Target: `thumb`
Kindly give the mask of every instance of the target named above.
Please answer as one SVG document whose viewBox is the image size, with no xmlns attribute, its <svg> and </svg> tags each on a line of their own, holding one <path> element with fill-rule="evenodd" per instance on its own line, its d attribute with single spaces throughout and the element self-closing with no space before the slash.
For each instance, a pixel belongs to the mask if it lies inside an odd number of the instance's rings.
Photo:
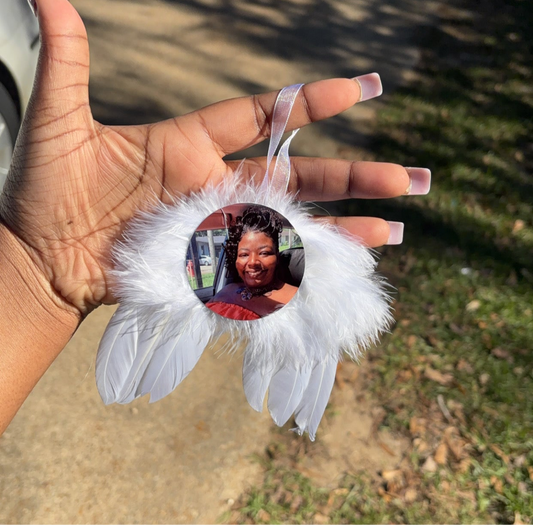
<svg viewBox="0 0 533 525">
<path fill-rule="evenodd" d="M 41 39 L 41 49 L 32 99 L 32 107 L 39 110 L 32 115 L 36 120 L 45 119 L 49 122 L 55 119 L 67 118 L 84 119 L 91 117 L 89 105 L 88 89 L 89 75 L 89 49 L 85 27 L 77 11 L 68 0 L 31 0 L 39 20 Z"/>
</svg>

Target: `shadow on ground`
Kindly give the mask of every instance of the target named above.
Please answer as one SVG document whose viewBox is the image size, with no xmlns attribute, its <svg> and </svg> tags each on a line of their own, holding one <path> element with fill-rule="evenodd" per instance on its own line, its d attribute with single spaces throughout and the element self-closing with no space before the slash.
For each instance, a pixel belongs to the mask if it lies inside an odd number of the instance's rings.
<svg viewBox="0 0 533 525">
<path fill-rule="evenodd" d="M 416 88 L 402 87 L 385 108 L 386 116 L 379 121 L 371 147 L 379 160 L 394 160 L 407 166 L 420 165 L 432 168 L 434 184 L 429 206 L 416 206 L 411 199 L 333 205 L 336 213 L 378 214 L 392 220 L 403 220 L 407 225 L 406 247 L 417 248 L 421 238 L 440 239 L 435 251 L 456 247 L 464 253 L 465 266 L 474 261 L 499 267 L 502 272 L 514 271 L 528 283 L 532 282 L 531 239 L 518 238 L 509 227 L 517 228 L 516 219 L 531 224 L 533 195 L 533 99 L 531 58 L 533 49 L 530 28 L 533 21 L 533 6 L 525 2 L 488 1 L 462 3 L 467 6 L 479 6 L 475 11 L 449 9 L 446 23 L 433 26 L 428 32 Z M 391 133 L 390 119 L 394 120 L 394 132 Z"/>
</svg>

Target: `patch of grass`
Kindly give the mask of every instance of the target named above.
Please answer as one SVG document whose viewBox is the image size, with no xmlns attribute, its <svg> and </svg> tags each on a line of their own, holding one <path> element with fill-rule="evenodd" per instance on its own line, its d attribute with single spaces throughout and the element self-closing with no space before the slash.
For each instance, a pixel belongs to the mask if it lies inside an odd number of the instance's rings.
<svg viewBox="0 0 533 525">
<path fill-rule="evenodd" d="M 204 273 L 206 274 L 202 274 L 202 287 L 208 287 L 213 286 L 214 279 L 215 275 L 214 273 Z M 197 281 L 195 277 L 188 277 L 189 282 L 194 291 L 195 290 L 198 289 Z"/>
<path fill-rule="evenodd" d="M 411 437 L 411 447 L 396 469 L 377 478 L 361 473 L 346 475 L 332 504 L 319 506 L 325 496 L 316 488 L 308 487 L 309 504 L 330 522 L 349 523 L 495 522 L 502 523 L 530 522 L 533 518 L 533 279 L 533 46 L 529 31 L 533 23 L 533 4 L 525 0 L 486 0 L 481 4 L 465 0 L 460 11 L 448 7 L 440 24 L 426 34 L 417 81 L 394 94 L 379 114 L 372 150 L 377 160 L 395 161 L 406 166 L 428 166 L 433 172 L 432 192 L 427 196 L 345 204 L 345 214 L 375 215 L 406 222 L 404 245 L 382 249 L 380 268 L 396 287 L 395 305 L 397 324 L 381 346 L 368 353 L 368 385 L 387 413 L 382 425 Z M 297 523 L 304 517 L 285 509 L 284 513 L 272 512 L 271 517 Z M 261 502 L 266 489 L 260 487 L 249 501 Z M 280 475 L 271 464 L 266 478 Z M 255 520 L 253 513 L 246 511 L 245 518 Z M 303 478 L 297 479 L 299 486 L 308 486 Z"/>
<path fill-rule="evenodd" d="M 379 204 L 383 212 L 405 217 L 407 238 L 401 249 L 385 249 L 381 269 L 393 275 L 397 289 L 397 317 L 400 322 L 378 350 L 369 354 L 374 372 L 370 385 L 387 410 L 386 425 L 412 433 L 415 456 L 412 468 L 416 471 L 428 457 L 434 458 L 438 445 L 446 442 L 439 433 L 453 427 L 463 444 L 458 457 L 450 457 L 437 470 L 453 474 L 451 481 L 459 493 L 474 494 L 478 518 L 507 523 L 533 519 L 533 404 L 530 394 L 533 384 L 531 352 L 533 345 L 533 176 L 533 103 L 531 45 L 528 28 L 533 21 L 533 5 L 519 0 L 504 3 L 487 1 L 484 16 L 448 20 L 431 35 L 438 47 L 426 50 L 426 61 L 418 84 L 397 94 L 379 117 L 378 155 L 408 165 L 430 166 L 434 174 L 431 194 L 422 198 L 405 197 L 399 205 Z M 447 483 L 443 491 L 434 475 L 425 489 L 425 496 L 447 522 L 455 515 L 449 509 L 460 504 Z M 459 27 L 471 36 L 468 44 L 452 36 Z M 434 428 L 413 432 L 415 418 Z"/>
<path fill-rule="evenodd" d="M 531 46 L 527 28 L 533 20 L 533 6 L 522 1 L 487 2 L 485 16 L 446 20 L 430 37 L 437 47 L 428 49 L 418 84 L 395 95 L 390 105 L 378 117 L 377 155 L 403 164 L 429 166 L 433 172 L 433 189 L 426 198 L 405 197 L 401 203 L 378 203 L 378 211 L 406 222 L 407 239 L 401 248 L 385 249 L 381 269 L 392 275 L 398 289 L 396 306 L 399 323 L 381 347 L 368 355 L 372 362 L 371 387 L 388 412 L 385 423 L 394 429 L 410 432 L 413 442 L 412 470 L 422 469 L 424 462 L 449 446 L 440 434 L 453 427 L 463 445 L 437 469 L 452 475 L 450 483 L 439 486 L 440 475 L 429 477 L 422 492 L 444 522 L 460 518 L 453 510 L 461 505 L 454 492 L 474 496 L 478 518 L 509 523 L 533 518 L 533 431 L 533 406 L 529 394 L 533 385 L 531 350 L 533 346 L 533 182 L 530 171 L 533 166 L 533 105 Z M 451 36 L 459 28 L 470 36 L 469 44 Z M 414 429 L 417 420 L 432 428 Z"/>
<path fill-rule="evenodd" d="M 221 522 L 258 523 L 307 523 L 319 521 L 321 516 L 327 519 L 327 516 L 320 513 L 327 506 L 330 497 L 328 491 L 324 489 L 316 488 L 308 478 L 290 467 L 284 466 L 275 459 L 279 455 L 285 455 L 287 451 L 282 444 L 278 443 L 269 447 L 266 458 L 259 458 L 265 469 L 265 478 L 262 486 L 251 489 L 243 498 L 234 505 L 233 511 L 221 517 Z"/>
</svg>

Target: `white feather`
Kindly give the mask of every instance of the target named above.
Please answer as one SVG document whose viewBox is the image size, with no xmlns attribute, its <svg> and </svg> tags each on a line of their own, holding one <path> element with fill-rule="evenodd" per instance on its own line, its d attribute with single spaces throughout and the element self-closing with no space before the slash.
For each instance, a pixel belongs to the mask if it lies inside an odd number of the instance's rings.
<svg viewBox="0 0 533 525">
<path fill-rule="evenodd" d="M 307 387 L 311 374 L 311 366 L 304 366 L 306 367 L 296 369 L 291 367 L 286 367 L 275 374 L 272 378 L 269 389 L 268 406 L 271 415 L 275 423 L 279 426 L 283 426 L 292 415 L 298 406 Z"/>
<path fill-rule="evenodd" d="M 251 407 L 258 412 L 262 412 L 264 400 L 267 392 L 272 375 L 272 371 L 264 370 L 259 369 L 253 362 L 251 362 L 249 357 L 245 356 L 243 363 L 243 387 L 246 398 Z"/>
<path fill-rule="evenodd" d="M 136 351 L 138 335 L 137 314 L 135 310 L 120 306 L 116 311 L 106 329 L 100 344 L 96 362 L 96 384 L 102 399 L 106 405 L 117 402 L 136 355 Z"/>
<path fill-rule="evenodd" d="M 333 387 L 337 365 L 337 361 L 333 359 L 328 359 L 316 365 L 312 371 L 308 386 L 304 393 L 302 401 L 296 409 L 296 416 L 295 420 L 298 427 L 297 431 L 300 435 L 305 432 L 309 432 L 309 438 L 314 442 L 316 432 L 325 410 Z"/>
<path fill-rule="evenodd" d="M 163 341 L 152 358 L 144 374 L 137 390 L 138 395 L 144 395 L 150 392 L 150 402 L 155 402 L 169 394 L 187 377 L 199 360 L 211 336 L 207 330 L 191 333 L 186 325 L 181 333 L 172 338 L 164 337 Z"/>
<path fill-rule="evenodd" d="M 136 355 L 131 365 L 129 373 L 120 392 L 120 394 L 116 402 L 122 404 L 126 404 L 132 401 L 141 395 L 138 391 L 138 387 L 144 374 L 150 363 L 155 352 L 161 345 L 162 335 L 164 331 L 164 327 L 157 324 L 139 326 L 139 335 L 137 339 Z"/>
</svg>

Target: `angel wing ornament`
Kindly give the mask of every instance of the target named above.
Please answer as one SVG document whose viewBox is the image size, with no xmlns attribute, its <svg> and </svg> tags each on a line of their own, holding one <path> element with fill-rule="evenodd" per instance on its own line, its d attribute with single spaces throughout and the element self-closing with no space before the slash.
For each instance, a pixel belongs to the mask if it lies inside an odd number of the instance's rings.
<svg viewBox="0 0 533 525">
<path fill-rule="evenodd" d="M 113 275 L 120 304 L 101 340 L 96 363 L 96 382 L 104 403 L 128 403 L 138 397 L 149 393 L 151 402 L 159 400 L 173 391 L 193 369 L 207 345 L 226 334 L 230 335 L 225 349 L 231 351 L 244 346 L 243 381 L 245 395 L 252 408 L 261 412 L 268 390 L 268 409 L 276 424 L 282 426 L 294 415 L 298 434 L 306 432 L 314 439 L 333 386 L 337 364 L 344 353 L 355 360 L 388 328 L 392 320 L 388 298 L 382 281 L 375 273 L 376 262 L 373 254 L 354 237 L 332 225 L 314 220 L 303 205 L 286 193 L 290 176 L 289 144 L 298 130 L 294 131 L 281 147 L 271 176 L 269 168 L 286 127 L 293 104 L 302 85 L 295 85 L 281 90 L 274 110 L 266 173 L 261 184 L 240 177 L 238 173 L 232 178 L 188 196 L 176 198 L 171 205 L 160 204 L 133 222 L 114 252 L 115 267 Z M 199 224 L 216 211 L 235 204 L 260 205 L 276 211 L 288 220 L 299 234 L 305 250 L 305 273 L 296 295 L 282 308 L 256 320 L 246 321 L 224 318 L 202 304 L 190 286 L 186 270 L 186 262 L 189 243 Z"/>
</svg>

